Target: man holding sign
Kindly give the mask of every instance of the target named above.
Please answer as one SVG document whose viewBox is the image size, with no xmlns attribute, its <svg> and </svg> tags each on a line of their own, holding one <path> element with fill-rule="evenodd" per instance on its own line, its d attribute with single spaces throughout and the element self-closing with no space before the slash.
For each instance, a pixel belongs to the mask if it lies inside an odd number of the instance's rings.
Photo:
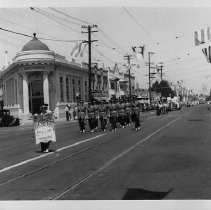
<svg viewBox="0 0 211 210">
<path fill-rule="evenodd" d="M 51 142 L 56 142 L 55 130 L 54 123 L 54 118 L 52 112 L 48 111 L 47 109 L 48 105 L 47 104 L 43 104 L 45 105 L 41 106 L 41 114 L 39 115 L 35 115 L 34 118 L 34 128 L 35 132 L 36 144 L 41 144 L 41 151 L 44 152 L 49 152 L 50 141 Z"/>
</svg>

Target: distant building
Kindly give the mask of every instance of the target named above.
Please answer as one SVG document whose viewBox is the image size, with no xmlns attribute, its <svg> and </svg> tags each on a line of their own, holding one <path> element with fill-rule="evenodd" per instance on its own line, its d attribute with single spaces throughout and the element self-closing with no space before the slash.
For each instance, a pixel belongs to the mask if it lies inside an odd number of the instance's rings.
<svg viewBox="0 0 211 210">
<path fill-rule="evenodd" d="M 126 70 L 124 70 L 121 72 L 117 65 L 118 64 L 116 64 L 113 69 L 108 69 L 109 88 L 109 98 L 120 98 L 122 99 L 126 97 L 129 97 L 130 93 L 129 84 L 129 74 L 126 72 L 122 72 Z M 131 96 L 136 95 L 135 90 L 135 78 L 132 74 L 130 77 L 131 81 Z"/>
<path fill-rule="evenodd" d="M 36 113 L 40 113 L 40 107 L 43 103 L 47 103 L 49 105 L 49 109 L 53 111 L 57 117 L 64 117 L 64 107 L 68 104 L 75 104 L 79 100 L 84 100 L 85 102 L 89 100 L 88 91 L 88 70 L 87 65 L 83 65 L 67 61 L 64 56 L 59 55 L 49 49 L 47 45 L 40 41 L 34 33 L 33 39 L 23 46 L 23 47 L 20 53 L 19 51 L 13 60 L 13 63 L 8 66 L 2 71 L 0 71 L 0 105 L 2 104 L 5 109 L 9 109 L 13 115 L 18 116 L 22 119 Z M 108 74 L 106 70 L 95 68 L 92 69 L 92 86 L 93 90 L 101 90 L 105 92 L 104 96 L 108 95 Z"/>
</svg>

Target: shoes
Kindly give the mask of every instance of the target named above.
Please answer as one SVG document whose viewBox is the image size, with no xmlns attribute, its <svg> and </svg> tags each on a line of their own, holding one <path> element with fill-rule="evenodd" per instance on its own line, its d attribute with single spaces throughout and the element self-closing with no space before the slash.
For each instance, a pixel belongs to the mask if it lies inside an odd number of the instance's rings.
<svg viewBox="0 0 211 210">
<path fill-rule="evenodd" d="M 95 131 L 93 130 L 89 131 L 92 133 Z"/>
<path fill-rule="evenodd" d="M 83 134 L 85 131 L 86 130 L 83 130 Z"/>
<path fill-rule="evenodd" d="M 138 129 L 139 128 L 135 128 L 136 132 Z"/>
<path fill-rule="evenodd" d="M 124 126 L 121 127 L 124 128 Z"/>
<path fill-rule="evenodd" d="M 43 152 L 46 153 L 50 152 L 49 151 L 49 149 L 47 149 Z"/>
<path fill-rule="evenodd" d="M 116 129 L 115 127 L 114 131 L 118 130 Z"/>
</svg>

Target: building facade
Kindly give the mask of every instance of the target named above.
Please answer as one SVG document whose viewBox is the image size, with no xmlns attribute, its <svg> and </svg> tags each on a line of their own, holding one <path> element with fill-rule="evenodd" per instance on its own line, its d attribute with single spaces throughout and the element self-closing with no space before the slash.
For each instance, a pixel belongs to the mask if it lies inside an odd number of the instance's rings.
<svg viewBox="0 0 211 210">
<path fill-rule="evenodd" d="M 130 96 L 129 79 L 129 74 L 123 72 L 126 70 L 120 71 L 117 65 L 115 65 L 113 69 L 108 69 L 109 91 L 109 98 L 119 98 L 123 99 Z M 135 77 L 132 75 L 130 75 L 131 85 L 131 97 L 135 95 L 136 95 L 135 88 Z"/>
<path fill-rule="evenodd" d="M 9 109 L 12 115 L 20 117 L 22 119 L 36 113 L 40 113 L 40 106 L 44 103 L 48 104 L 50 110 L 54 111 L 56 117 L 64 117 L 64 109 L 67 104 L 76 104 L 78 100 L 84 100 L 85 102 L 89 100 L 88 95 L 88 70 L 87 65 L 83 65 L 67 61 L 64 56 L 59 55 L 49 49 L 44 43 L 37 39 L 36 35 L 35 33 L 33 39 L 23 46 L 23 47 L 20 53 L 19 51 L 13 60 L 12 64 L 0 72 L 0 104 L 2 104 L 4 109 Z M 92 86 L 93 90 L 97 89 L 101 89 L 108 93 L 107 75 L 107 71 L 102 69 L 95 68 L 92 69 Z"/>
</svg>

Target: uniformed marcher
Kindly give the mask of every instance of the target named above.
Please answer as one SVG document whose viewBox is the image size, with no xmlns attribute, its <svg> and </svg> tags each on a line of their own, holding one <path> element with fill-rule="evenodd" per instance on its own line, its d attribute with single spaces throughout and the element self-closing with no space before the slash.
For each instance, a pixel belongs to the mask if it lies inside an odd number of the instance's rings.
<svg viewBox="0 0 211 210">
<path fill-rule="evenodd" d="M 157 114 L 158 116 L 162 114 L 162 105 L 160 101 L 159 101 L 157 109 Z"/>
<path fill-rule="evenodd" d="M 92 104 L 90 103 L 92 102 L 89 102 L 87 110 L 88 121 L 89 123 L 90 132 L 94 132 L 95 126 L 95 117 L 94 108 Z"/>
<path fill-rule="evenodd" d="M 78 108 L 78 118 L 80 130 L 80 132 L 85 132 L 85 120 L 86 112 L 86 108 L 83 103 L 83 101 L 80 101 Z"/>
<path fill-rule="evenodd" d="M 94 102 L 93 102 L 94 116 L 94 129 L 98 129 L 98 122 L 99 114 L 98 105 Z"/>
<path fill-rule="evenodd" d="M 135 112 L 133 110 L 133 106 L 134 108 L 135 101 L 131 99 L 131 122 L 132 124 L 135 123 Z"/>
<path fill-rule="evenodd" d="M 128 100 L 125 105 L 125 117 L 126 125 L 129 126 L 131 122 L 131 116 L 132 112 L 131 103 L 130 104 Z"/>
<path fill-rule="evenodd" d="M 116 131 L 117 127 L 117 122 L 118 112 L 116 102 L 115 104 L 113 100 L 111 100 L 110 111 L 110 122 L 112 127 L 112 131 Z"/>
<path fill-rule="evenodd" d="M 120 125 L 121 125 L 123 129 L 126 124 L 125 123 L 125 106 L 122 100 L 120 100 L 119 103 L 118 112 L 118 116 L 120 117 L 118 117 Z"/>
<path fill-rule="evenodd" d="M 140 128 L 140 111 L 139 104 L 137 103 L 134 102 L 136 101 L 133 101 L 132 106 L 132 110 L 134 118 L 135 130 L 139 130 Z"/>
<path fill-rule="evenodd" d="M 99 118 L 101 123 L 101 127 L 102 131 L 106 131 L 107 119 L 107 111 L 106 106 L 103 102 L 102 100 L 101 102 L 98 108 L 99 108 Z"/>
<path fill-rule="evenodd" d="M 160 114 L 160 109 L 159 102 L 157 102 L 156 106 L 157 116 L 161 115 Z"/>
</svg>

